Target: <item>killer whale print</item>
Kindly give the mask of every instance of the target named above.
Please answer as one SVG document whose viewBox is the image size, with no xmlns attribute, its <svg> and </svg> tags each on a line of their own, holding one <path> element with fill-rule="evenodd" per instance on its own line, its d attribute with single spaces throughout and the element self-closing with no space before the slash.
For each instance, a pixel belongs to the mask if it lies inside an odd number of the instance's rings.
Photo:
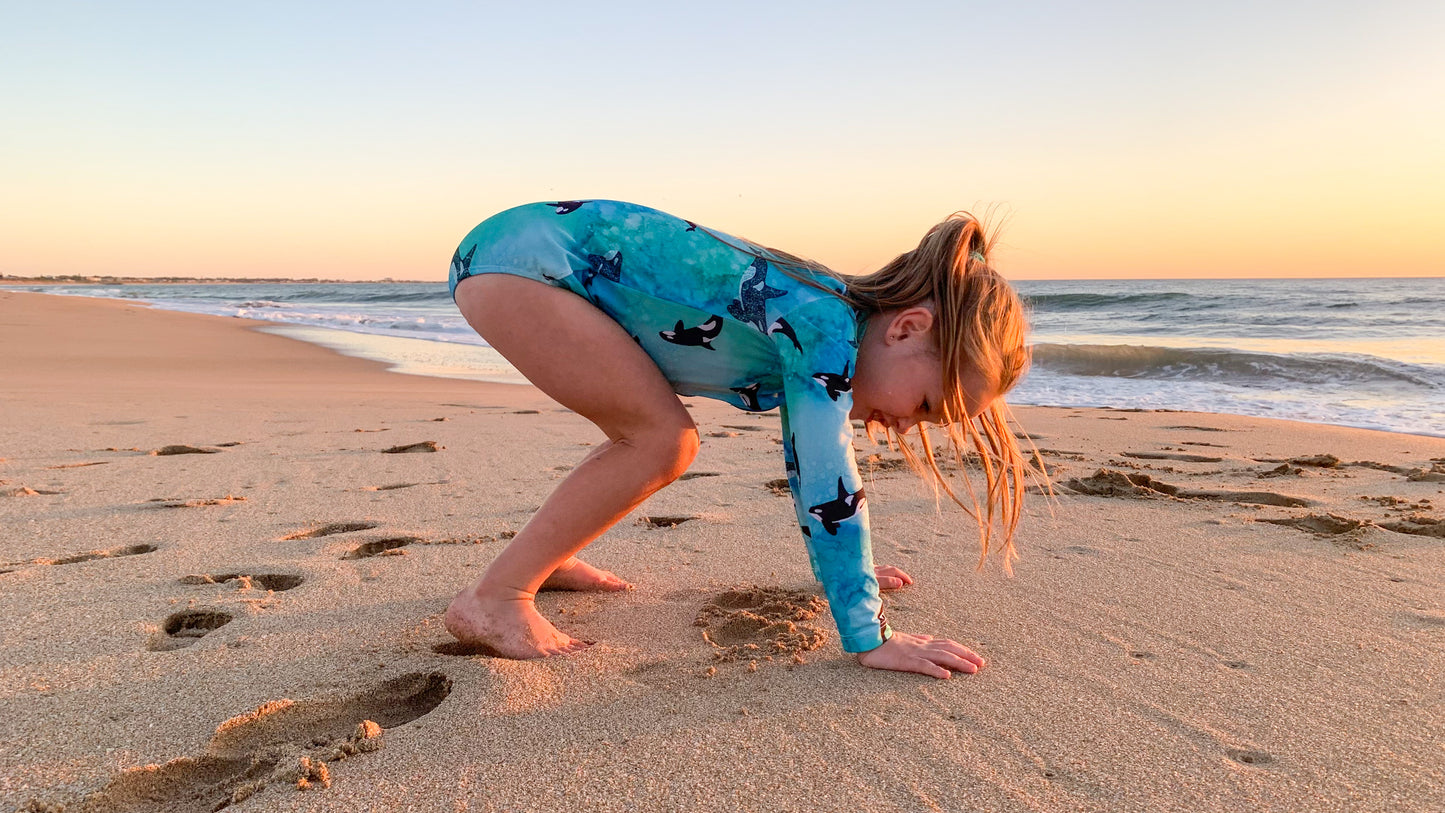
<svg viewBox="0 0 1445 813">
<path fill-rule="evenodd" d="M 848 492 L 843 483 L 843 479 L 840 475 L 837 481 L 838 495 L 836 499 L 810 507 L 808 513 L 818 519 L 830 535 L 837 535 L 839 524 L 855 516 L 865 501 L 864 489 L 860 488 L 857 492 Z"/>
<path fill-rule="evenodd" d="M 715 350 L 711 343 L 721 332 L 723 324 L 722 317 L 713 314 L 708 320 L 695 327 L 684 327 L 683 320 L 678 320 L 674 329 L 661 331 L 659 335 L 663 340 L 676 345 L 702 347 L 709 350 Z"/>
<path fill-rule="evenodd" d="M 744 408 L 751 411 L 760 411 L 761 408 L 759 404 L 758 395 L 760 384 L 755 383 L 746 387 L 738 388 L 734 387 L 729 389 L 734 392 L 738 393 L 744 404 Z"/>
<path fill-rule="evenodd" d="M 766 329 L 766 333 L 769 337 L 780 332 L 791 340 L 797 350 L 801 353 L 802 347 L 792 327 L 785 318 L 780 318 Z"/>
<path fill-rule="evenodd" d="M 823 372 L 815 373 L 812 377 L 825 387 L 829 396 L 833 401 L 837 401 L 840 395 L 851 390 L 851 379 L 849 375 L 849 364 L 845 363 L 842 374 Z"/>
<path fill-rule="evenodd" d="M 768 262 L 758 257 L 750 266 L 748 272 L 742 279 L 738 298 L 728 305 L 729 314 L 741 321 L 749 323 L 761 331 L 765 331 L 765 309 L 767 300 L 787 295 L 788 291 L 767 286 Z"/>
<path fill-rule="evenodd" d="M 622 270 L 622 254 L 620 250 L 613 249 L 605 254 L 587 254 L 588 267 L 571 270 L 584 287 L 589 289 L 595 277 L 601 276 L 614 282 L 619 282 Z"/>
<path fill-rule="evenodd" d="M 470 271 L 470 266 L 477 246 L 474 244 L 465 256 L 460 255 L 459 248 L 455 252 L 451 264 L 451 273 L 456 276 L 458 282 L 472 275 Z"/>
<path fill-rule="evenodd" d="M 806 285 L 791 263 L 772 256 L 758 246 L 650 208 L 623 202 L 592 199 L 533 203 L 480 226 L 460 241 L 462 251 L 454 255 L 451 279 L 510 269 L 586 296 L 615 319 L 646 354 L 655 354 L 665 375 L 737 407 L 791 407 L 793 423 L 783 434 L 792 447 L 786 464 L 799 531 L 806 541 L 812 572 L 827 588 L 842 644 L 849 652 L 877 646 L 888 633 L 878 625 L 879 595 L 869 587 L 867 503 L 853 464 L 848 417 L 852 369 L 860 337 L 859 314 Z M 842 294 L 841 286 L 819 279 L 825 287 Z M 801 471 L 803 455 L 809 457 L 806 477 Z M 703 357 L 694 347 L 719 351 Z M 755 395 L 748 387 L 759 381 Z"/>
</svg>

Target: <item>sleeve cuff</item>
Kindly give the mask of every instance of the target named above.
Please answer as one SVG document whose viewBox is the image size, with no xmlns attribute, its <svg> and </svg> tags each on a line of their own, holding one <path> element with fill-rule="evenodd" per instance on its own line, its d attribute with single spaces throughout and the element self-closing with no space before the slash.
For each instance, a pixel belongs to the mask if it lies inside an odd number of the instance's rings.
<svg viewBox="0 0 1445 813">
<path fill-rule="evenodd" d="M 880 621 L 878 627 L 865 632 L 857 633 L 850 635 L 840 635 L 843 651 L 853 654 L 869 651 L 880 646 L 893 635 L 893 631 L 886 621 Z"/>
</svg>

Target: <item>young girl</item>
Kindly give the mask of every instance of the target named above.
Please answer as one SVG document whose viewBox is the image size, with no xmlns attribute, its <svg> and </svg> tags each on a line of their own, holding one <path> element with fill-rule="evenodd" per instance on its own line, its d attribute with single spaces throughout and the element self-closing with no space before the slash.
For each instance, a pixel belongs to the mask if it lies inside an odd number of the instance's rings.
<svg viewBox="0 0 1445 813">
<path fill-rule="evenodd" d="M 907 444 L 899 443 L 906 460 L 964 507 L 939 471 L 922 422 L 944 426 L 959 463 L 971 444 L 985 470 L 987 511 L 971 510 L 980 521 L 983 566 L 996 516 L 1002 521 L 1004 566 L 1008 568 L 1022 500 L 1024 465 L 1000 398 L 1019 380 L 1028 363 L 1022 305 L 1012 288 L 988 265 L 989 244 L 978 221 L 960 212 L 931 229 L 917 247 L 871 275 L 848 279 L 810 261 L 757 245 L 647 207 L 611 200 L 536 202 L 489 217 L 466 236 L 452 259 L 450 282 L 455 302 L 472 327 L 540 390 L 597 425 L 609 437 L 572 470 L 477 582 L 456 596 L 444 616 L 447 629 L 460 640 L 515 659 L 575 652 L 590 645 L 560 631 L 538 613 L 533 600 L 538 589 L 625 590 L 632 585 L 575 557 L 576 553 L 689 467 L 699 448 L 698 430 L 677 395 L 707 395 L 749 411 L 780 410 L 786 472 L 813 571 L 823 586 L 843 644 L 864 666 L 950 677 L 952 671 L 976 672 L 985 660 L 954 641 L 893 631 L 882 616 L 879 588 L 898 589 L 913 580 L 896 567 L 873 567 L 865 496 L 852 452 L 852 418 L 901 436 L 918 424 L 927 470 Z"/>
</svg>

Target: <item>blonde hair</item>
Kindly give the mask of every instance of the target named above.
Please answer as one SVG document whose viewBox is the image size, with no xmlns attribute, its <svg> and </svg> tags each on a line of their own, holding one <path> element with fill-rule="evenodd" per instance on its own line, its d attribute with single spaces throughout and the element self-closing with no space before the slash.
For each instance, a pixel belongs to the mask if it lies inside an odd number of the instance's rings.
<svg viewBox="0 0 1445 813">
<path fill-rule="evenodd" d="M 775 262 L 787 276 L 843 298 L 856 310 L 867 316 L 928 303 L 935 314 L 934 331 L 943 374 L 942 425 L 972 504 L 962 501 L 940 469 L 924 424 L 918 424 L 923 459 L 890 428 L 884 432 L 891 448 L 895 440 L 906 462 L 922 479 L 931 480 L 936 497 L 939 487 L 979 524 L 981 550 L 977 568 L 982 568 L 991 549 L 1000 550 L 1006 572 L 1017 555 L 1014 540 L 1021 513 L 1029 467 L 1012 429 L 1013 419 L 1002 397 L 1022 378 L 1030 363 L 1025 309 L 1015 290 L 988 262 L 997 233 L 989 233 L 975 216 L 960 210 L 930 229 L 916 248 L 897 257 L 872 274 L 847 278 L 818 263 L 758 245 L 758 255 Z M 974 419 L 968 419 L 961 378 L 969 370 L 977 371 L 1000 395 Z M 976 455 L 985 480 L 984 508 L 980 504 L 965 469 L 971 452 Z M 847 289 L 840 294 L 816 280 L 820 274 L 842 282 Z M 1002 544 L 996 544 L 994 525 L 1001 525 Z"/>
</svg>

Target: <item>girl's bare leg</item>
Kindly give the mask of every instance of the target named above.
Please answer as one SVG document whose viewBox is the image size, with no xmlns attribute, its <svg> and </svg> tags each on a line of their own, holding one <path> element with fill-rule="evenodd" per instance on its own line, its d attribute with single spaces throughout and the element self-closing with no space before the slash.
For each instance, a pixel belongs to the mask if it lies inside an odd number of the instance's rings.
<svg viewBox="0 0 1445 813">
<path fill-rule="evenodd" d="M 617 578 L 574 559 L 575 554 L 663 486 L 676 479 L 694 459 L 699 442 L 695 425 L 657 366 L 617 323 L 580 296 L 536 281 L 504 274 L 487 274 L 465 279 L 457 288 L 457 305 L 474 329 L 536 386 L 566 407 L 594 422 L 609 438 L 570 472 L 479 580 L 455 597 L 443 617 L 449 631 L 459 640 L 484 647 L 506 658 L 533 658 L 575 651 L 588 645 L 559 631 L 536 611 L 534 595 L 555 572 L 563 584 L 571 578 L 593 583 Z"/>
</svg>

